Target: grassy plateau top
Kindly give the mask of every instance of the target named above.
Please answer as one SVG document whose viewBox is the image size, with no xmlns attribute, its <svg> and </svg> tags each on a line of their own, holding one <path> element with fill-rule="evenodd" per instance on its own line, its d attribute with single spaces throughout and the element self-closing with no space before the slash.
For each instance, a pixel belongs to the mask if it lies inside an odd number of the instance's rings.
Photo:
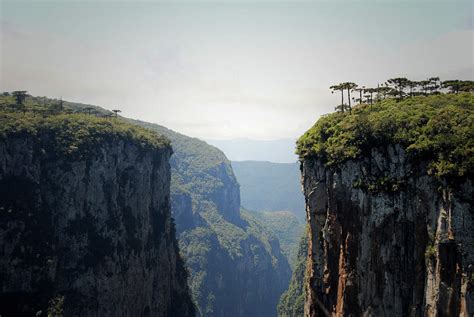
<svg viewBox="0 0 474 317">
<path fill-rule="evenodd" d="M 150 130 L 127 123 L 119 117 L 101 117 L 94 115 L 83 113 L 75 112 L 65 105 L 63 110 L 48 113 L 36 111 L 35 107 L 29 107 L 21 111 L 12 111 L 5 107 L 0 110 L 0 139 L 17 136 L 28 136 L 38 137 L 42 135 L 48 135 L 48 140 L 54 147 L 54 151 L 58 154 L 85 154 L 93 149 L 94 146 L 106 141 L 112 142 L 121 140 L 133 142 L 142 148 L 155 149 L 160 149 L 171 146 L 168 139 Z M 5 101 L 7 97 L 1 96 L 0 101 Z"/>
<path fill-rule="evenodd" d="M 459 177 L 472 175 L 474 171 L 474 93 L 459 93 L 409 97 L 401 100 L 387 99 L 372 104 L 360 104 L 354 107 L 352 114 L 338 112 L 323 116 L 297 141 L 297 153 L 301 159 L 310 158 L 319 158 L 328 166 L 336 166 L 348 160 L 354 160 L 369 154 L 372 148 L 379 147 L 389 144 L 399 144 L 406 150 L 411 159 L 428 161 L 428 173 L 440 177 Z"/>
</svg>

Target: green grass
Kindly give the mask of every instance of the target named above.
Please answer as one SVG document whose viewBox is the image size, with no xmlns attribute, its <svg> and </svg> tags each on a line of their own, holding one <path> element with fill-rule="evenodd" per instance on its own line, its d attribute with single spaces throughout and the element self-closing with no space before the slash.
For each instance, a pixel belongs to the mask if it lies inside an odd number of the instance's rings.
<svg viewBox="0 0 474 317">
<path fill-rule="evenodd" d="M 351 115 L 344 113 L 335 113 L 324 116 L 317 121 L 315 125 L 300 138 L 297 143 L 297 152 L 301 159 L 315 157 L 322 160 L 328 166 L 336 166 L 348 160 L 356 159 L 369 154 L 372 148 L 389 144 L 399 144 L 405 149 L 412 160 L 425 160 L 428 164 L 428 173 L 440 178 L 461 177 L 472 175 L 474 170 L 474 95 L 469 93 L 410 97 L 398 102 L 392 98 L 376 103 L 372 107 L 364 104 L 355 107 Z"/>
</svg>

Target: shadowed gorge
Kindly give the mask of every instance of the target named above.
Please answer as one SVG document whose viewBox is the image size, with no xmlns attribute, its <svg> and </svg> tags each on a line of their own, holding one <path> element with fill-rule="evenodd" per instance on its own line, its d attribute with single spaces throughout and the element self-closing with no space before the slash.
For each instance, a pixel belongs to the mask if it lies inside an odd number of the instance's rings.
<svg viewBox="0 0 474 317">
<path fill-rule="evenodd" d="M 230 163 L 221 151 L 200 140 L 188 137 L 154 124 L 132 121 L 137 124 L 158 132 L 166 136 L 170 139 L 175 152 L 171 161 L 172 171 L 172 211 L 176 221 L 181 250 L 190 272 L 190 285 L 201 316 L 276 316 L 276 307 L 280 296 L 287 287 L 291 273 L 287 258 L 282 254 L 279 241 L 256 214 L 240 210 L 240 191 Z"/>
</svg>

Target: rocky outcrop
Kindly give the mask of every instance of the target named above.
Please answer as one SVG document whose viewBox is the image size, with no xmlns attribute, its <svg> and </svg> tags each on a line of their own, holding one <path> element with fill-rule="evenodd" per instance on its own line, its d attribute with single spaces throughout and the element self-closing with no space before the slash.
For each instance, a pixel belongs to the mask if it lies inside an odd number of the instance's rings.
<svg viewBox="0 0 474 317">
<path fill-rule="evenodd" d="M 186 282 L 187 276 L 180 258 L 170 213 L 170 146 L 164 145 L 158 149 L 125 137 L 107 136 L 87 150 L 89 154 L 76 157 L 58 153 L 52 133 L 42 131 L 37 134 L 26 134 L 3 137 L 0 142 L 0 316 L 41 316 L 63 314 L 67 316 L 177 316 L 194 315 L 194 307 L 191 301 Z"/>
<path fill-rule="evenodd" d="M 471 316 L 474 312 L 474 228 L 473 189 L 472 179 L 464 177 L 447 182 L 428 175 L 426 165 L 422 160 L 410 161 L 402 147 L 393 144 L 373 149 L 357 161 L 350 160 L 329 169 L 318 157 L 305 158 L 301 165 L 309 226 L 309 246 L 308 291 L 305 308 L 305 316 L 323 316 L 328 315 L 343 316 Z"/>
</svg>

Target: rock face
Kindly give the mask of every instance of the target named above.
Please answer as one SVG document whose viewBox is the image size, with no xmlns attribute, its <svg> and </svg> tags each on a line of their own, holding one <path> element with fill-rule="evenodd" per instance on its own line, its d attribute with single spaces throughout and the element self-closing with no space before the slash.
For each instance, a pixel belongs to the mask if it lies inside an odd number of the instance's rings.
<svg viewBox="0 0 474 317">
<path fill-rule="evenodd" d="M 90 154 L 77 159 L 57 154 L 50 142 L 51 136 L 47 134 L 37 135 L 20 135 L 0 139 L 0 316 L 30 316 L 62 313 L 67 316 L 172 316 L 195 315 L 186 282 L 187 275 L 179 255 L 170 213 L 170 146 L 164 146 L 160 149 L 145 149 L 140 143 L 122 138 L 114 138 L 98 143 Z"/>
<path fill-rule="evenodd" d="M 466 178 L 448 183 L 427 175 L 425 163 L 408 161 L 405 151 L 396 144 L 372 149 L 371 153 L 356 161 L 350 160 L 334 168 L 327 168 L 319 158 L 305 158 L 301 165 L 309 226 L 309 245 L 308 292 L 305 307 L 305 316 L 323 316 L 327 313 L 343 316 L 471 316 L 474 312 L 474 228 L 473 189 L 472 179 Z"/>
</svg>

